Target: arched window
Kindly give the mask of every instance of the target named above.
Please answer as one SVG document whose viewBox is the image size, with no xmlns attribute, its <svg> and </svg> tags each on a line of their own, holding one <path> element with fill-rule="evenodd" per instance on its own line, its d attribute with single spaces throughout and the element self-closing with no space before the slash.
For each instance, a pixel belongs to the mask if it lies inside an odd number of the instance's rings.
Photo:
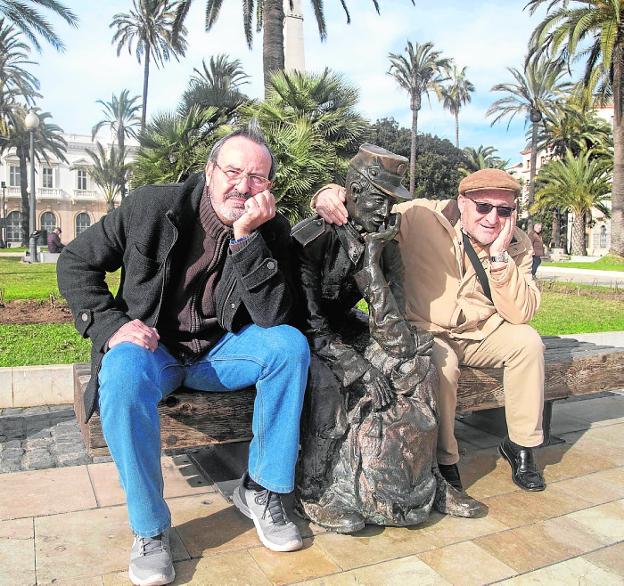
<svg viewBox="0 0 624 586">
<path fill-rule="evenodd" d="M 48 211 L 41 214 L 40 221 L 40 226 L 42 230 L 46 230 L 48 234 L 52 232 L 56 227 L 56 217 L 53 212 Z"/>
<path fill-rule="evenodd" d="M 75 221 L 75 236 L 78 236 L 82 232 L 86 230 L 90 225 L 90 218 L 88 214 L 84 212 L 77 214 Z"/>
<path fill-rule="evenodd" d="M 6 229 L 6 238 L 7 242 L 14 243 L 20 243 L 22 234 L 21 224 L 22 218 L 21 212 L 17 211 L 12 211 L 14 212 L 9 213 L 6 220 L 7 224 Z"/>
</svg>

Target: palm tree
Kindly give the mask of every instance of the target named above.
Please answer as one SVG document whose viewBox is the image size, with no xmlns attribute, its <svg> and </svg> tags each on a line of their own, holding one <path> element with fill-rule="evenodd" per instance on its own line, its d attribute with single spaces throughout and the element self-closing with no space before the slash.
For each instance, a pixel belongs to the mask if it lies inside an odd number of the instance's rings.
<svg viewBox="0 0 624 586">
<path fill-rule="evenodd" d="M 527 61 L 523 72 L 513 68 L 508 68 L 515 81 L 511 83 L 503 83 L 494 85 L 490 91 L 505 92 L 506 96 L 497 100 L 491 105 L 486 114 L 493 117 L 492 125 L 504 118 L 508 118 L 508 126 L 517 114 L 524 115 L 526 121 L 531 121 L 531 147 L 530 170 L 527 204 L 529 211 L 534 200 L 535 188 L 535 177 L 537 160 L 538 132 L 545 113 L 549 112 L 560 98 L 561 93 L 569 88 L 569 84 L 562 82 L 562 77 L 566 74 L 561 62 L 553 62 L 546 59 L 538 59 Z M 533 227 L 530 215 L 528 227 Z"/>
<path fill-rule="evenodd" d="M 405 50 L 405 54 L 399 54 L 389 53 L 391 64 L 388 74 L 394 77 L 400 86 L 410 94 L 410 107 L 412 111 L 412 130 L 410 157 L 410 192 L 413 196 L 415 189 L 416 148 L 417 140 L 418 114 L 421 107 L 423 93 L 427 95 L 430 90 L 435 90 L 441 83 L 447 79 L 443 74 L 449 68 L 451 61 L 441 56 L 441 52 L 434 50 L 432 42 L 426 42 L 421 44 L 408 41 Z"/>
<path fill-rule="evenodd" d="M 0 153 L 11 148 L 15 148 L 15 153 L 19 161 L 22 216 L 22 245 L 26 246 L 28 242 L 29 214 L 30 209 L 28 193 L 28 183 L 27 164 L 30 159 L 30 132 L 26 129 L 24 122 L 27 112 L 26 108 L 17 106 L 15 110 L 16 115 L 12 118 L 7 139 L 0 141 Z M 35 159 L 39 161 L 44 160 L 49 163 L 51 155 L 62 161 L 67 162 L 65 155 L 67 144 L 62 135 L 63 130 L 57 125 L 50 122 L 51 114 L 47 112 L 37 113 L 40 121 L 38 128 L 34 132 L 34 139 Z"/>
<path fill-rule="evenodd" d="M 121 194 L 121 200 L 125 197 L 126 186 L 122 178 L 126 178 L 122 168 L 125 164 L 125 138 L 138 138 L 137 129 L 139 122 L 138 112 L 141 108 L 140 103 L 137 103 L 140 98 L 137 96 L 130 97 L 128 89 L 123 89 L 118 98 L 114 93 L 109 103 L 102 100 L 96 102 L 102 105 L 105 118 L 99 121 L 92 129 L 92 141 L 100 129 L 108 126 L 116 136 L 117 148 L 117 154 L 121 157 L 120 161 L 121 165 L 119 170 L 120 174 Z"/>
<path fill-rule="evenodd" d="M 441 85 L 437 86 L 438 98 L 442 101 L 443 105 L 455 118 L 455 146 L 459 149 L 459 113 L 463 105 L 471 101 L 471 92 L 475 92 L 475 87 L 466 77 L 466 67 L 460 69 L 453 63 L 452 68 L 449 72 L 450 78 L 448 85 Z"/>
<path fill-rule="evenodd" d="M 465 163 L 458 168 L 462 176 L 467 176 L 479 170 L 489 168 L 504 169 L 509 165 L 509 160 L 504 160 L 496 155 L 497 149 L 491 146 L 485 146 L 481 145 L 475 149 L 472 147 L 467 147 L 463 149 L 465 156 Z"/>
<path fill-rule="evenodd" d="M 149 123 L 140 138 L 140 147 L 132 167 L 131 183 L 133 187 L 156 183 L 177 183 L 186 179 L 190 174 L 201 170 L 205 164 L 212 144 L 232 128 L 224 127 L 220 110 L 214 107 L 202 108 L 195 106 L 186 113 L 158 113 Z"/>
<path fill-rule="evenodd" d="M 613 130 L 614 152 L 614 169 L 613 173 L 611 253 L 624 256 L 624 125 L 623 120 L 624 98 L 623 86 L 624 80 L 624 17 L 621 0 L 544 0 L 529 0 L 527 6 L 532 14 L 544 4 L 548 4 L 546 15 L 533 32 L 530 42 L 530 54 L 539 55 L 546 51 L 561 60 L 569 62 L 578 58 L 585 60 L 585 69 L 582 81 L 584 85 L 612 98 L 614 109 Z"/>
<path fill-rule="evenodd" d="M 150 64 L 152 59 L 158 68 L 172 57 L 177 59 L 185 54 L 187 44 L 185 39 L 186 29 L 182 26 L 174 40 L 172 30 L 178 0 L 133 0 L 133 9 L 128 13 L 119 13 L 115 14 L 109 28 L 117 28 L 111 43 L 117 43 L 117 56 L 121 53 L 124 46 L 128 47 L 128 52 L 132 55 L 133 49 L 139 64 L 144 58 L 143 90 L 142 97 L 141 131 L 145 128 Z"/>
<path fill-rule="evenodd" d="M 576 155 L 584 149 L 591 149 L 594 156 L 605 155 L 612 156 L 611 151 L 613 147 L 610 127 L 608 123 L 602 119 L 593 111 L 583 107 L 572 94 L 564 103 L 557 106 L 545 115 L 543 125 L 538 135 L 538 151 L 547 150 L 554 158 L 562 158 L 568 149 Z"/>
<path fill-rule="evenodd" d="M 309 215 L 309 195 L 330 180 L 344 181 L 348 160 L 355 154 L 367 131 L 366 121 L 356 112 L 358 92 L 338 75 L 327 69 L 319 74 L 283 71 L 272 75 L 266 100 L 258 104 L 250 104 L 242 109 L 242 122 L 255 118 L 263 129 L 268 142 L 279 163 L 273 190 L 278 200 L 279 209 L 295 222 Z"/>
<path fill-rule="evenodd" d="M 210 58 L 209 64 L 202 60 L 202 69 L 193 68 L 194 74 L 191 78 L 187 89 L 183 95 L 179 109 L 181 114 L 186 114 L 193 106 L 206 107 L 212 106 L 232 112 L 248 101 L 248 97 L 240 91 L 240 87 L 247 83 L 248 76 L 242 68 L 241 63 L 238 59 L 231 60 L 227 55 L 220 54 Z"/>
<path fill-rule="evenodd" d="M 28 59 L 30 51 L 29 46 L 21 40 L 20 34 L 11 26 L 5 23 L 4 19 L 0 18 L 0 100 L 4 96 L 9 95 L 22 98 L 30 105 L 34 104 L 34 99 L 38 96 L 39 82 L 36 77 L 24 68 L 36 63 Z"/>
<path fill-rule="evenodd" d="M 14 118 L 20 114 L 16 110 L 19 98 L 24 101 L 31 106 L 38 95 L 39 81 L 24 67 L 35 63 L 27 59 L 31 48 L 21 40 L 21 35 L 12 27 L 0 19 L 0 137 L 6 136 L 10 128 L 15 122 Z"/>
<path fill-rule="evenodd" d="M 97 185 L 102 189 L 105 201 L 107 205 L 107 211 L 112 211 L 115 206 L 115 198 L 124 189 L 126 177 L 129 167 L 125 162 L 125 151 L 112 145 L 107 153 L 101 143 L 96 142 L 96 147 L 97 151 L 86 149 L 93 162 L 93 166 L 89 168 L 89 174 Z"/>
<path fill-rule="evenodd" d="M 603 159 L 592 158 L 591 150 L 583 149 L 577 156 L 569 149 L 563 159 L 551 161 L 539 170 L 540 189 L 536 192 L 535 209 L 543 210 L 555 207 L 572 212 L 573 220 L 571 254 L 586 255 L 585 236 L 585 218 L 594 206 L 608 217 L 610 212 L 604 202 L 609 199 L 611 188 L 610 174 L 611 170 L 611 162 Z"/>
<path fill-rule="evenodd" d="M 60 17 L 72 26 L 76 27 L 78 22 L 77 16 L 57 0 L 0 0 L 0 17 L 4 18 L 15 27 L 21 31 L 37 50 L 41 52 L 41 46 L 38 40 L 38 35 L 59 51 L 64 51 L 64 44 L 47 19 L 38 9 L 43 8 Z"/>
<path fill-rule="evenodd" d="M 264 81 L 265 88 L 269 87 L 271 73 L 284 70 L 284 40 L 283 33 L 285 16 L 284 9 L 284 0 L 243 0 L 243 25 L 245 37 L 249 48 L 252 49 L 254 14 L 256 19 L 256 31 L 263 31 L 263 59 Z M 205 18 L 205 30 L 209 32 L 218 19 L 224 0 L 206 0 Z M 323 0 L 310 0 L 314 13 L 321 40 L 325 40 L 327 35 L 323 4 Z M 175 26 L 176 32 L 182 25 L 194 0 L 179 0 Z M 350 15 L 346 0 L 339 0 L 347 18 L 347 23 L 350 23 Z M 378 0 L 371 0 L 375 9 L 379 15 L 380 9 Z"/>
</svg>

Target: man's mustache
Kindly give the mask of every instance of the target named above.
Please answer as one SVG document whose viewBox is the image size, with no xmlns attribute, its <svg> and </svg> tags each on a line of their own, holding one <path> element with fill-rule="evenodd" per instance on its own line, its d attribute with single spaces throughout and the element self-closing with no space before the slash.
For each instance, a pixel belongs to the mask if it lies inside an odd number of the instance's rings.
<svg viewBox="0 0 624 586">
<path fill-rule="evenodd" d="M 243 193 L 236 189 L 234 189 L 227 194 L 226 193 L 225 200 L 227 200 L 231 198 L 242 198 L 246 200 L 252 197 L 252 193 Z"/>
</svg>

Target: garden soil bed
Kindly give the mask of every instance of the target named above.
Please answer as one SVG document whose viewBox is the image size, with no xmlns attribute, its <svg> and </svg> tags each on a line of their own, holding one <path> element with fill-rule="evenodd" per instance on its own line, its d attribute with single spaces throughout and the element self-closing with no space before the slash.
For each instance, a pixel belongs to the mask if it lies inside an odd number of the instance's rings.
<svg viewBox="0 0 624 586">
<path fill-rule="evenodd" d="M 73 322 L 73 318 L 69 309 L 66 305 L 56 302 L 36 300 L 16 300 L 14 301 L 5 301 L 0 307 L 0 324 L 28 324 L 51 323 L 69 323 Z"/>
</svg>

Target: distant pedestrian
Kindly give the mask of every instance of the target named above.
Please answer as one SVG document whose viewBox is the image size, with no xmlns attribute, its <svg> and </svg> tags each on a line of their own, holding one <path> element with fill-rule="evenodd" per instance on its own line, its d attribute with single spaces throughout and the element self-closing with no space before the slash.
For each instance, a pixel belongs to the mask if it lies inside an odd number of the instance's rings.
<svg viewBox="0 0 624 586">
<path fill-rule="evenodd" d="M 541 235 L 542 227 L 541 223 L 536 223 L 533 228 L 533 230 L 528 232 L 528 236 L 531 241 L 533 249 L 532 269 L 531 271 L 533 276 L 535 276 L 536 272 L 542 261 L 542 258 L 545 254 L 543 239 Z"/>
<path fill-rule="evenodd" d="M 47 237 L 47 241 L 48 251 L 51 253 L 59 253 L 63 250 L 64 246 L 61 241 L 60 235 L 63 231 L 59 227 L 55 227 L 51 233 Z"/>
</svg>

